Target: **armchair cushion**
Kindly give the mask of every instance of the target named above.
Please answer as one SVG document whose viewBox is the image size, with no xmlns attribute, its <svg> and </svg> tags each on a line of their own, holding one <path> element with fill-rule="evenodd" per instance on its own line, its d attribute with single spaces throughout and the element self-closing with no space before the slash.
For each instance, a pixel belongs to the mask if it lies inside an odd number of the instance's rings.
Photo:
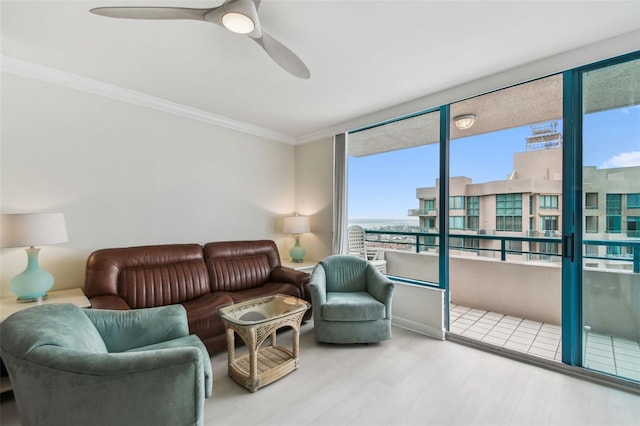
<svg viewBox="0 0 640 426">
<path fill-rule="evenodd" d="M 341 292 L 329 292 L 327 295 L 327 302 L 322 308 L 322 318 L 328 321 L 369 321 L 385 318 L 385 305 L 378 301 L 367 292 L 355 292 L 351 293 Z"/>
</svg>

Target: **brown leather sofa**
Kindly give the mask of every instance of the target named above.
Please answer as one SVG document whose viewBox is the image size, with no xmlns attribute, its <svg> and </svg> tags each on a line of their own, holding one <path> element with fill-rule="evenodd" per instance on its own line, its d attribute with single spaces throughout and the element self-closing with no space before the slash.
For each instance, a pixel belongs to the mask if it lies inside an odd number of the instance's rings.
<svg viewBox="0 0 640 426">
<path fill-rule="evenodd" d="M 290 295 L 310 301 L 309 274 L 281 266 L 278 250 L 274 242 L 269 240 L 212 242 L 204 245 L 190 244 L 161 245 L 103 249 L 93 252 L 87 260 L 85 293 L 90 300 L 93 308 L 122 310 L 154 307 L 180 303 L 186 308 L 190 333 L 196 334 L 205 344 L 210 354 L 226 349 L 225 326 L 215 311 L 217 307 L 255 297 L 280 293 Z M 305 320 L 312 314 L 308 310 Z"/>
</svg>

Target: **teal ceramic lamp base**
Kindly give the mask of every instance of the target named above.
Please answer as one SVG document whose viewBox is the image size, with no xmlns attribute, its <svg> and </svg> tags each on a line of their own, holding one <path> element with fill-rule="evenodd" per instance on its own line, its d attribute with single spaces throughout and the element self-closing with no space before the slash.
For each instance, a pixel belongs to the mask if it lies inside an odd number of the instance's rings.
<svg viewBox="0 0 640 426">
<path fill-rule="evenodd" d="M 17 295 L 19 302 L 29 302 L 41 300 L 47 297 L 47 292 L 53 285 L 54 279 L 51 273 L 41 270 L 38 263 L 38 258 L 39 248 L 30 247 L 26 249 L 28 260 L 27 269 L 10 280 L 10 290 Z"/>
<path fill-rule="evenodd" d="M 304 257 L 306 252 L 305 253 L 305 249 L 300 246 L 299 235 L 295 235 L 295 243 L 294 247 L 291 248 L 289 253 L 291 258 L 294 263 L 299 263 L 303 262 Z"/>
</svg>

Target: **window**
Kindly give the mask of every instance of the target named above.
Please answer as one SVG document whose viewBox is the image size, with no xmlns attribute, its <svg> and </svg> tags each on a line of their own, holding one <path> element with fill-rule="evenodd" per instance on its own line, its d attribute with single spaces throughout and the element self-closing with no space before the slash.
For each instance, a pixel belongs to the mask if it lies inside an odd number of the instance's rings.
<svg viewBox="0 0 640 426">
<path fill-rule="evenodd" d="M 640 208 L 640 193 L 635 193 L 633 194 L 627 194 L 627 208 L 632 209 L 636 209 Z"/>
<path fill-rule="evenodd" d="M 585 200 L 585 208 L 588 209 L 597 209 L 598 207 L 598 193 L 586 193 Z"/>
<path fill-rule="evenodd" d="M 530 195 L 529 198 L 529 214 L 532 215 L 534 210 L 534 201 L 535 197 L 532 195 Z"/>
<path fill-rule="evenodd" d="M 627 258 L 633 255 L 633 251 L 631 247 L 618 245 L 608 245 L 606 250 L 607 256 L 616 257 L 622 257 Z"/>
<path fill-rule="evenodd" d="M 462 249 L 464 245 L 464 242 L 462 237 L 451 237 L 450 236 L 449 241 L 450 248 L 455 249 Z"/>
<path fill-rule="evenodd" d="M 638 216 L 629 216 L 627 219 L 627 236 L 630 237 L 640 237 L 640 217 Z"/>
<path fill-rule="evenodd" d="M 478 230 L 479 228 L 479 222 L 480 202 L 480 198 L 477 196 L 468 196 L 467 199 L 467 229 Z"/>
<path fill-rule="evenodd" d="M 515 241 L 507 240 L 505 245 L 505 249 L 508 251 L 522 252 L 522 241 Z"/>
<path fill-rule="evenodd" d="M 542 195 L 538 198 L 540 198 L 540 209 L 558 209 L 558 196 L 556 195 Z"/>
<path fill-rule="evenodd" d="M 464 224 L 464 220 L 465 218 L 461 216 L 452 216 L 450 217 L 449 218 L 449 228 L 452 229 L 458 229 L 460 230 L 465 229 Z"/>
<path fill-rule="evenodd" d="M 606 233 L 621 233 L 621 194 L 606 194 Z"/>
<path fill-rule="evenodd" d="M 585 232 L 588 233 L 597 233 L 598 231 L 598 216 L 586 216 L 585 221 Z"/>
<path fill-rule="evenodd" d="M 586 255 L 589 256 L 597 256 L 599 255 L 598 246 L 593 244 L 587 244 L 585 247 Z"/>
<path fill-rule="evenodd" d="M 426 199 L 428 200 L 424 200 L 424 210 L 427 211 L 431 211 L 435 210 L 435 200 L 433 199 Z"/>
<path fill-rule="evenodd" d="M 461 210 L 465 208 L 465 197 L 463 196 L 450 196 L 449 199 L 449 209 L 452 210 Z"/>
<path fill-rule="evenodd" d="M 522 232 L 522 193 L 517 193 L 515 194 L 496 194 L 496 231 L 511 231 Z"/>
<path fill-rule="evenodd" d="M 557 231 L 558 229 L 558 216 L 541 216 L 541 230 L 544 231 Z M 546 237 L 546 232 L 545 235 Z"/>
<path fill-rule="evenodd" d="M 427 217 L 425 221 L 426 228 L 432 228 L 430 229 L 436 228 L 436 218 L 434 217 Z"/>
</svg>

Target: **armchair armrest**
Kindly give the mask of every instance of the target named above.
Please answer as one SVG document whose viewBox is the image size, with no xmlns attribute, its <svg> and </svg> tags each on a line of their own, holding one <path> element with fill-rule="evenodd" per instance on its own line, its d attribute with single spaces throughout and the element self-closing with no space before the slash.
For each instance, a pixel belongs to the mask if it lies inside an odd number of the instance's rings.
<svg viewBox="0 0 640 426">
<path fill-rule="evenodd" d="M 326 272 L 321 262 L 314 269 L 310 277 L 309 284 L 310 292 L 313 308 L 313 313 L 314 319 L 319 320 L 321 319 L 322 305 L 326 304 L 327 299 L 326 290 Z"/>
<path fill-rule="evenodd" d="M 198 348 L 188 347 L 165 349 L 145 352 L 107 353 L 89 353 L 53 346 L 42 346 L 33 351 L 24 362 L 29 371 L 21 381 L 17 382 L 15 391 L 29 396 L 39 408 L 28 410 L 33 424 L 63 425 L 74 424 L 90 424 L 100 426 L 120 424 L 202 424 L 204 416 L 205 382 L 203 378 L 203 354 Z"/>
<path fill-rule="evenodd" d="M 385 305 L 386 309 L 386 318 L 391 319 L 391 305 L 394 288 L 395 286 L 391 280 L 384 275 L 373 265 L 369 263 L 367 266 L 367 291 L 379 301 Z"/>
<path fill-rule="evenodd" d="M 138 347 L 151 345 L 189 335 L 186 311 L 182 305 L 170 305 L 161 307 L 121 311 L 113 310 L 88 309 L 83 311 L 94 324 L 96 328 L 102 337 L 109 352 L 123 352 Z"/>
</svg>

